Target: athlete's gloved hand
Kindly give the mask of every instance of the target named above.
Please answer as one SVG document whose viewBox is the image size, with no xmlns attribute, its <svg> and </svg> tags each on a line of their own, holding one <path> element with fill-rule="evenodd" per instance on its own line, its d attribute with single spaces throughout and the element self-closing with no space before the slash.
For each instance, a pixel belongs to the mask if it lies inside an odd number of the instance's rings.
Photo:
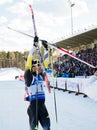
<svg viewBox="0 0 97 130">
<path fill-rule="evenodd" d="M 34 38 L 34 46 L 37 47 L 38 45 L 39 38 L 36 36 Z"/>
<path fill-rule="evenodd" d="M 47 41 L 43 40 L 42 39 L 42 44 L 47 51 L 48 49 Z"/>
</svg>

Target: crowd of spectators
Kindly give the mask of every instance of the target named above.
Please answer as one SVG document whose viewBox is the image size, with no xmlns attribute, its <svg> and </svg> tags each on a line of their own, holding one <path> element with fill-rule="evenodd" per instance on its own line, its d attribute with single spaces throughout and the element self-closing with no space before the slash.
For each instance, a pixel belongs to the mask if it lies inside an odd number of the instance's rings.
<svg viewBox="0 0 97 130">
<path fill-rule="evenodd" d="M 58 59 L 54 64 L 54 75 L 57 77 L 70 77 L 81 76 L 85 76 L 85 77 L 89 76 L 93 74 L 93 68 L 73 58 L 67 55 L 63 55 L 63 56 L 58 58 Z M 97 46 L 96 46 L 92 49 L 90 48 L 86 50 L 81 50 L 77 53 L 75 54 L 78 58 L 83 60 L 92 65 L 96 66 L 97 64 Z"/>
</svg>

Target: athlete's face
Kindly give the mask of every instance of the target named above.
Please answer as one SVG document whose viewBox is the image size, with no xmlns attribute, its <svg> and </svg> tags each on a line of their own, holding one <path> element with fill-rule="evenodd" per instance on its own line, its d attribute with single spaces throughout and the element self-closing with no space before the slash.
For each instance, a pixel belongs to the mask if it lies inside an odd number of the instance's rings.
<svg viewBox="0 0 97 130">
<path fill-rule="evenodd" d="M 36 72 L 36 66 L 33 66 L 32 68 L 32 72 Z"/>
</svg>

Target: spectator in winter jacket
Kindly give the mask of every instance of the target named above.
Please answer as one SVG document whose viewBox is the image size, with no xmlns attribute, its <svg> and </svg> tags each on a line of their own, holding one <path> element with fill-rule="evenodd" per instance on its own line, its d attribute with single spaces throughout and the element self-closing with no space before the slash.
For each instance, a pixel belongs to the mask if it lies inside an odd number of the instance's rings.
<svg viewBox="0 0 97 130">
<path fill-rule="evenodd" d="M 29 57 L 28 55 L 27 61 L 25 73 L 24 75 L 26 88 L 25 87 L 26 93 L 26 95 L 25 100 L 30 102 L 30 104 L 27 111 L 29 118 L 30 130 L 36 130 L 38 126 L 38 122 L 40 122 L 40 123 L 43 128 L 43 130 L 50 130 L 50 120 L 49 115 L 47 109 L 45 105 L 45 94 L 43 88 L 43 82 L 44 76 L 42 70 L 42 68 L 38 60 L 32 60 L 33 53 L 34 53 L 37 47 L 37 44 L 34 38 L 34 44 L 31 51 L 29 53 Z"/>
</svg>

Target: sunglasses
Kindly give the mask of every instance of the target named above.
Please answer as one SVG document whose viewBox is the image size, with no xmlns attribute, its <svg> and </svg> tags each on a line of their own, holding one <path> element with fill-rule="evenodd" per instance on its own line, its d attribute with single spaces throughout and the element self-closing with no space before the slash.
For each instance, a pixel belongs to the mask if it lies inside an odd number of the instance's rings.
<svg viewBox="0 0 97 130">
<path fill-rule="evenodd" d="M 41 66 L 40 64 L 35 64 L 37 65 L 32 65 L 32 67 Z"/>
</svg>

